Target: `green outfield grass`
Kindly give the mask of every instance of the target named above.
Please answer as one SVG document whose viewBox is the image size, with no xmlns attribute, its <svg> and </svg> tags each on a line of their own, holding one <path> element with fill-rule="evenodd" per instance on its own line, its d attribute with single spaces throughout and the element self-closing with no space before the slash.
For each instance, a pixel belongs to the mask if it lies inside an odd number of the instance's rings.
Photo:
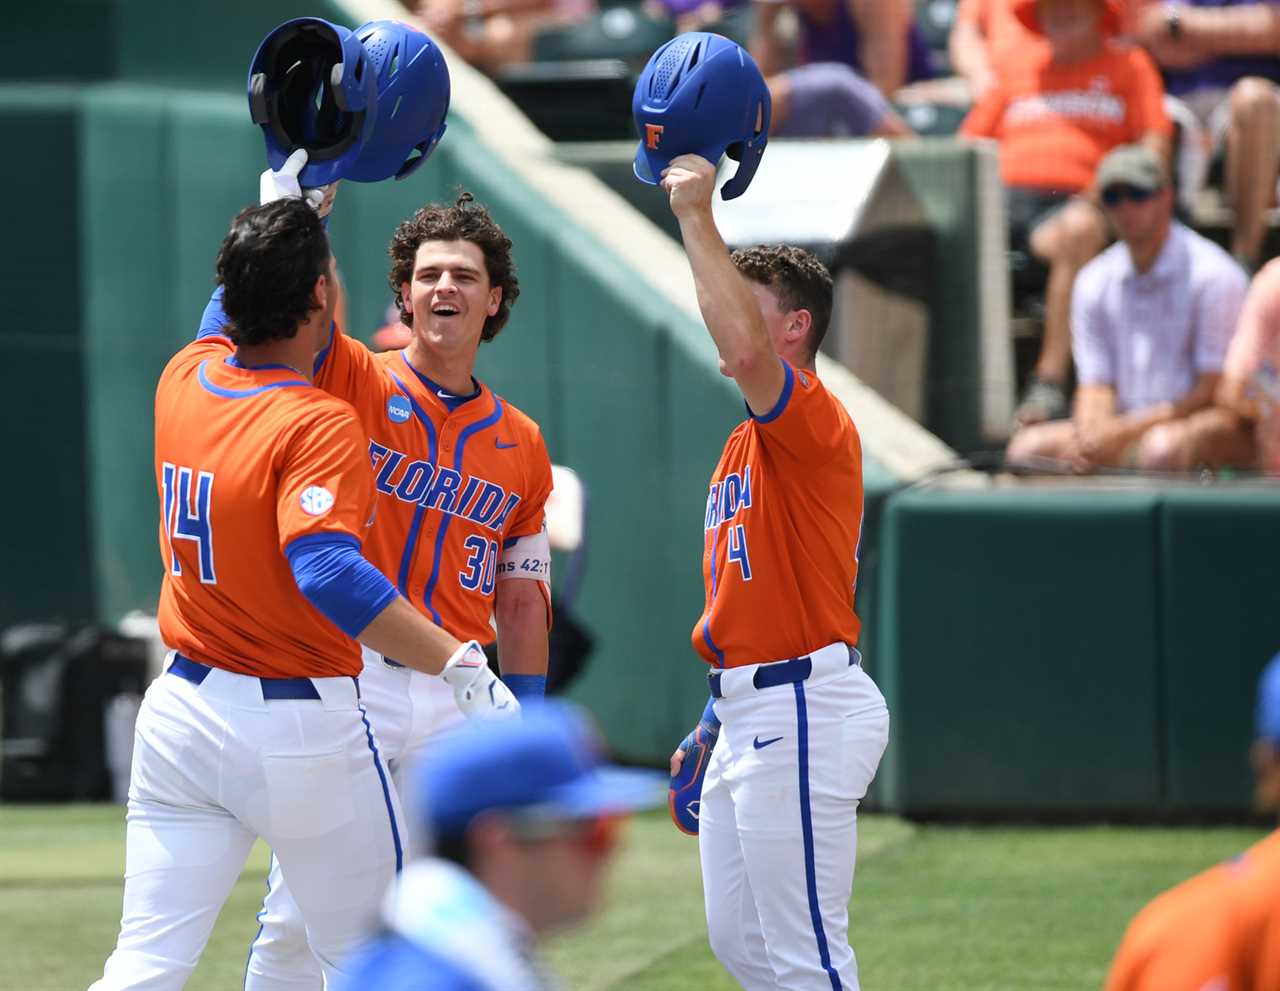
<svg viewBox="0 0 1280 991">
<path fill-rule="evenodd" d="M 1261 834 L 1245 829 L 1030 828 L 975 828 L 915 826 L 890 817 L 866 816 L 862 821 L 852 927 L 864 987 L 872 991 L 1097 988 L 1127 920 L 1151 894 L 1247 846 Z M 118 927 L 123 862 L 123 809 L 108 806 L 0 807 L 0 987 L 6 991 L 81 991 L 99 974 Z M 706 947 L 695 842 L 677 833 L 661 813 L 633 821 L 612 877 L 608 909 L 588 926 L 555 939 L 548 952 L 572 991 L 687 991 L 728 991 L 736 986 L 718 967 Z M 257 929 L 254 917 L 263 894 L 267 855 L 259 845 L 224 910 L 205 955 L 189 985 L 191 991 L 224 991 L 239 988 L 248 944 Z"/>
</svg>

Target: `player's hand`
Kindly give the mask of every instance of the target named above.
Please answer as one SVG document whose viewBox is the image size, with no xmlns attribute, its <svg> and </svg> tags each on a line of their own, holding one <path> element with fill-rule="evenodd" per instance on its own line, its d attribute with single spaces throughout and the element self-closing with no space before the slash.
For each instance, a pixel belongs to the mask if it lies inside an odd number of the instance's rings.
<svg viewBox="0 0 1280 991">
<path fill-rule="evenodd" d="M 292 153 L 278 171 L 266 170 L 260 175 L 260 205 L 287 198 L 302 198 L 313 208 L 322 219 L 328 216 L 336 196 L 338 182 L 319 187 L 303 189 L 300 185 L 298 177 L 308 160 L 308 152 L 300 147 Z"/>
<path fill-rule="evenodd" d="M 710 211 L 711 199 L 715 189 L 716 166 L 698 155 L 686 154 L 675 157 L 661 174 L 660 185 L 668 193 L 670 207 L 678 219 L 702 211 Z"/>
<path fill-rule="evenodd" d="M 706 769 L 719 732 L 719 725 L 714 718 L 705 715 L 697 726 L 682 742 L 670 758 L 671 778 L 668 795 L 669 812 L 676 827 L 686 834 L 697 835 L 698 829 L 701 791 Z"/>
<path fill-rule="evenodd" d="M 463 714 L 470 718 L 485 720 L 495 720 L 513 718 L 519 714 L 520 705 L 507 686 L 493 674 L 481 646 L 474 640 L 462 645 L 447 661 L 439 676 L 453 689 L 456 703 Z"/>
</svg>

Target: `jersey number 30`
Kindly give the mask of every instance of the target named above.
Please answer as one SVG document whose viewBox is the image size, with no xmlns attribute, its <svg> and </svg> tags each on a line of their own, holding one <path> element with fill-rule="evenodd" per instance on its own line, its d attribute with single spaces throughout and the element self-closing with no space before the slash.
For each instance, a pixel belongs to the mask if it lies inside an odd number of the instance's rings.
<svg viewBox="0 0 1280 991">
<path fill-rule="evenodd" d="M 182 567 L 174 548 L 174 541 L 187 540 L 196 543 L 200 581 L 204 584 L 216 584 L 210 509 L 214 477 L 212 473 L 166 463 L 162 465 L 164 528 L 169 543 L 170 569 L 172 576 L 183 575 Z M 195 481 L 194 501 L 192 489 L 193 477 Z"/>
</svg>

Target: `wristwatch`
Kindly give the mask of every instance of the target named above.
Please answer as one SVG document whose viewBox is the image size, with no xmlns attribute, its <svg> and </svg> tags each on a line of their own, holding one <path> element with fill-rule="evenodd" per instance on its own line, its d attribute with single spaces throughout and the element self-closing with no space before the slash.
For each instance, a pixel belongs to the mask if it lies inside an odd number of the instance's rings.
<svg viewBox="0 0 1280 991">
<path fill-rule="evenodd" d="M 1180 12 L 1181 4 L 1174 2 L 1164 4 L 1165 26 L 1169 38 L 1176 41 L 1182 37 L 1182 26 Z"/>
</svg>

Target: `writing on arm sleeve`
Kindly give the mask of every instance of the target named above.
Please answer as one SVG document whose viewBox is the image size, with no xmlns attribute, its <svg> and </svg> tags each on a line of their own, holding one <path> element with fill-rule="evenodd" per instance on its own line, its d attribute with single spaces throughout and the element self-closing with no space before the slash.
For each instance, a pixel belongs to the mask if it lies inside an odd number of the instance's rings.
<svg viewBox="0 0 1280 991">
<path fill-rule="evenodd" d="M 373 512 L 374 478 L 367 450 L 367 441 L 351 407 L 326 399 L 321 408 L 302 419 L 284 440 L 277 487 L 277 524 L 281 552 L 300 537 L 318 533 L 344 533 L 361 542 Z"/>
</svg>

